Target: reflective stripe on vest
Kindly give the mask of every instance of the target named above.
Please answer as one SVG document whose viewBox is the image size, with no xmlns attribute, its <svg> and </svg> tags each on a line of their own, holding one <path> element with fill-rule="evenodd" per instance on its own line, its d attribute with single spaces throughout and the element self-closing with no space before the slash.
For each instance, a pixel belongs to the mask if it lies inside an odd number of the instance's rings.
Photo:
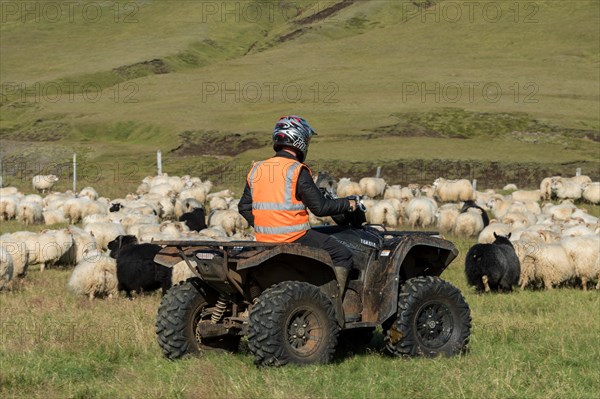
<svg viewBox="0 0 600 399">
<path fill-rule="evenodd" d="M 254 225 L 257 241 L 278 242 L 291 242 L 302 236 L 310 227 L 308 220 L 308 213 L 305 206 L 295 198 L 295 191 L 299 174 L 303 165 L 298 161 L 280 157 L 275 157 L 255 164 L 248 175 L 248 183 L 252 197 L 252 209 L 254 217 Z"/>
</svg>

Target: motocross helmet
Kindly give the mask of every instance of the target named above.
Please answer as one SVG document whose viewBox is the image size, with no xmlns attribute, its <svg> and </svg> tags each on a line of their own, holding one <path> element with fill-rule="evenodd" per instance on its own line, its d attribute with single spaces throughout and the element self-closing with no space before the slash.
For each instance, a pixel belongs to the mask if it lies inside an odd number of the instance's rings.
<svg viewBox="0 0 600 399">
<path fill-rule="evenodd" d="M 312 136 L 317 134 L 304 118 L 294 115 L 282 117 L 277 121 L 273 132 L 273 150 L 278 151 L 284 146 L 291 147 L 297 150 L 298 157 L 300 162 L 304 162 L 307 155 L 309 142 Z"/>
</svg>

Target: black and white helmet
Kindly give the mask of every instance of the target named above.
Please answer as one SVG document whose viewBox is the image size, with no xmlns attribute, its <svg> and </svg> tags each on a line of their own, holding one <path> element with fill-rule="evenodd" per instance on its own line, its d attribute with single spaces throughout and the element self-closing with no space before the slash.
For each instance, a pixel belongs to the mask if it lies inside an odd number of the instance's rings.
<svg viewBox="0 0 600 399">
<path fill-rule="evenodd" d="M 273 134 L 273 149 L 278 152 L 282 146 L 292 147 L 298 151 L 298 155 L 300 162 L 303 162 L 306 158 L 311 137 L 317 134 L 304 118 L 294 115 L 281 117 L 276 123 Z"/>
</svg>

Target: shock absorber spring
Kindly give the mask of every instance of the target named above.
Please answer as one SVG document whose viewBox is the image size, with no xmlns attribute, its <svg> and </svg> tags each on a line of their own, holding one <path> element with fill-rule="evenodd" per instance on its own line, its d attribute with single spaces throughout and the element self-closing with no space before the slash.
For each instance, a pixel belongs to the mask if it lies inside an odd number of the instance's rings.
<svg viewBox="0 0 600 399">
<path fill-rule="evenodd" d="M 211 316 L 211 321 L 215 324 L 219 322 L 223 316 L 227 307 L 228 302 L 226 297 L 222 295 L 220 295 L 215 306 L 215 310 L 213 312 Z"/>
</svg>

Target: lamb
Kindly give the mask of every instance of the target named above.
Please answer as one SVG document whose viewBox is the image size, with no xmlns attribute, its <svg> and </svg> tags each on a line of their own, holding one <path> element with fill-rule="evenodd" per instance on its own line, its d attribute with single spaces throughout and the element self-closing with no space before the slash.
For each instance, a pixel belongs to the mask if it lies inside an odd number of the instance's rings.
<svg viewBox="0 0 600 399">
<path fill-rule="evenodd" d="M 233 210 L 226 209 L 222 210 L 211 211 L 208 218 L 208 223 L 209 227 L 221 226 L 225 232 L 226 232 L 227 236 L 231 236 L 239 230 L 244 230 L 244 219 L 237 211 Z"/>
<path fill-rule="evenodd" d="M 43 214 L 42 207 L 36 203 L 24 201 L 19 203 L 17 210 L 17 220 L 22 223 L 26 225 L 35 224 L 39 224 L 43 222 Z"/>
<path fill-rule="evenodd" d="M 432 199 L 424 197 L 426 198 L 413 198 L 408 204 L 407 210 L 408 222 L 413 229 L 417 226 L 426 227 L 433 225 L 435 222 L 435 216 L 437 209 L 437 204 Z"/>
<path fill-rule="evenodd" d="M 542 196 L 540 190 L 535 190 L 529 191 L 523 190 L 519 190 L 511 193 L 511 198 L 515 201 L 519 201 L 524 202 L 531 201 L 536 202 L 540 201 Z"/>
<path fill-rule="evenodd" d="M 138 294 L 145 292 L 150 292 L 162 287 L 163 296 L 171 286 L 172 273 L 172 269 L 158 264 L 154 262 L 154 258 L 162 248 L 158 245 L 150 244 L 133 244 L 121 248 L 116 259 L 116 271 L 119 291 L 125 291 L 127 297 L 131 299 L 131 292 L 134 291 Z"/>
<path fill-rule="evenodd" d="M 56 175 L 35 175 L 32 180 L 33 188 L 38 191 L 44 193 L 50 190 L 55 184 L 59 179 Z"/>
<path fill-rule="evenodd" d="M 582 289 L 587 291 L 587 282 L 597 278 L 598 280 L 595 288 L 600 290 L 600 237 L 592 234 L 575 237 L 565 237 L 559 242 L 564 248 L 569 256 L 574 267 L 575 276 L 581 279 Z"/>
<path fill-rule="evenodd" d="M 108 243 L 109 256 L 114 259 L 117 259 L 119 253 L 120 253 L 121 249 L 134 244 L 138 244 L 137 237 L 132 235 L 122 235 L 117 237 L 112 241 Z"/>
<path fill-rule="evenodd" d="M 4 249 L 5 248 L 0 247 L 0 291 L 7 287 L 13 277 L 14 271 L 13 259 L 9 252 Z"/>
<path fill-rule="evenodd" d="M 465 265 L 465 272 L 468 284 L 476 287 L 479 293 L 484 292 L 496 291 L 511 292 L 513 286 L 518 284 L 521 271 L 520 268 L 520 263 L 513 246 L 509 240 L 510 236 L 503 236 L 494 234 L 495 240 L 492 244 L 476 244 L 470 248 L 466 256 Z"/>
<path fill-rule="evenodd" d="M 120 224 L 107 222 L 88 223 L 84 228 L 84 230 L 94 237 L 96 241 L 97 249 L 108 250 L 108 243 L 112 241 L 117 237 L 121 235 L 125 235 L 125 231 L 124 227 Z"/>
<path fill-rule="evenodd" d="M 454 227 L 454 233 L 456 236 L 471 237 L 477 236 L 483 229 L 483 220 L 481 214 L 481 210 L 477 208 L 469 208 L 467 212 L 459 214 L 456 220 L 456 223 Z"/>
<path fill-rule="evenodd" d="M 190 230 L 198 232 L 206 228 L 207 228 L 206 221 L 206 217 L 204 209 L 200 207 L 192 210 L 191 212 L 187 212 L 180 216 L 178 221 L 184 222 Z"/>
<path fill-rule="evenodd" d="M 386 184 L 385 180 L 381 178 L 366 177 L 359 180 L 359 185 L 362 193 L 370 198 L 374 198 L 383 196 L 385 190 Z"/>
<path fill-rule="evenodd" d="M 442 202 L 454 202 L 470 200 L 474 198 L 474 192 L 471 184 L 467 179 L 455 180 L 447 180 L 440 177 L 434 181 L 433 186 L 435 190 L 435 196 Z"/>
<path fill-rule="evenodd" d="M 582 195 L 583 199 L 590 203 L 595 204 L 600 204 L 600 182 L 595 182 L 593 183 L 586 183 L 581 187 L 583 187 L 583 191 Z"/>
<path fill-rule="evenodd" d="M 78 295 L 85 295 L 90 299 L 106 297 L 111 298 L 118 293 L 117 289 L 118 285 L 116 265 L 116 261 L 110 257 L 97 250 L 86 252 L 84 259 L 75 266 L 67 285 L 69 290 Z"/>
<path fill-rule="evenodd" d="M 355 195 L 362 196 L 363 192 L 359 184 L 359 183 L 351 181 L 349 178 L 342 178 L 338 181 L 336 195 L 341 198 L 350 196 Z"/>
</svg>

